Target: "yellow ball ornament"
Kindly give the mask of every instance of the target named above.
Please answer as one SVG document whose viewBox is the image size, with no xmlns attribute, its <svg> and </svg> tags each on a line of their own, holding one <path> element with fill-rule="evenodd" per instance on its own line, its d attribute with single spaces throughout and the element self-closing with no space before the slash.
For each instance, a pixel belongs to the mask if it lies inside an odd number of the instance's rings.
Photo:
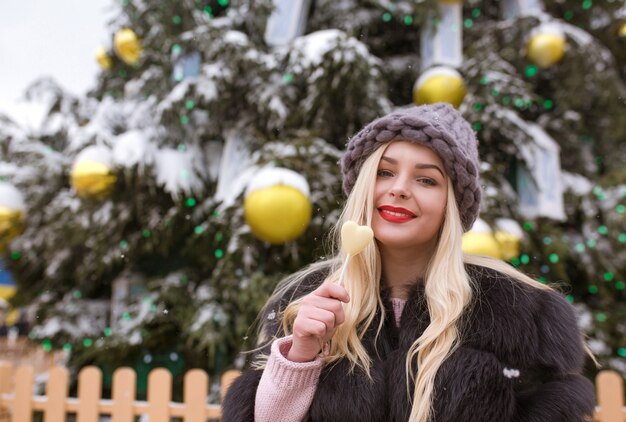
<svg viewBox="0 0 626 422">
<path fill-rule="evenodd" d="M 112 66 L 112 62 L 111 58 L 104 47 L 101 47 L 97 49 L 96 54 L 96 59 L 98 63 L 102 70 L 109 70 Z"/>
<path fill-rule="evenodd" d="M 71 171 L 71 184 L 79 196 L 85 199 L 103 199 L 109 196 L 118 178 L 112 172 L 110 153 L 105 147 L 93 146 L 85 149 L 77 156 Z"/>
<path fill-rule="evenodd" d="M 423 73 L 416 82 L 413 89 L 413 99 L 416 104 L 430 104 L 438 102 L 447 102 L 458 108 L 462 102 L 466 94 L 466 87 L 462 76 L 454 69 L 442 66 L 430 69 Z"/>
<path fill-rule="evenodd" d="M 524 236 L 523 230 L 517 221 L 507 218 L 501 218 L 496 220 L 497 229 L 494 234 L 494 237 L 500 246 L 501 258 L 504 260 L 509 261 L 520 255 L 520 243 Z"/>
<path fill-rule="evenodd" d="M 138 62 L 141 52 L 141 45 L 139 40 L 134 31 L 128 28 L 124 28 L 117 32 L 114 37 L 114 49 L 119 58 L 127 64 L 134 65 Z"/>
<path fill-rule="evenodd" d="M 547 68 L 559 62 L 565 54 L 566 40 L 560 31 L 544 30 L 540 28 L 530 38 L 527 45 L 527 55 L 528 59 L 541 68 Z"/>
<path fill-rule="evenodd" d="M 520 242 L 523 235 L 518 223 L 510 219 L 499 219 L 495 221 L 498 228 L 494 234 L 492 230 L 483 220 L 478 219 L 474 224 L 471 230 L 463 235 L 462 242 L 462 249 L 464 253 L 491 257 L 508 261 L 520 255 Z"/>
<path fill-rule="evenodd" d="M 12 185 L 6 182 L 0 182 L 0 251 L 4 251 L 10 241 L 22 233 L 24 229 L 25 217 L 25 205 L 21 193 Z"/>
<path fill-rule="evenodd" d="M 472 254 L 476 255 L 493 257 L 501 260 L 502 256 L 499 243 L 498 243 L 491 232 L 473 232 L 471 231 L 464 234 L 462 240 L 462 249 L 464 253 Z"/>
<path fill-rule="evenodd" d="M 501 258 L 504 260 L 509 261 L 516 257 L 520 256 L 520 237 L 512 233 L 501 231 L 496 231 L 493 236 L 500 246 Z"/>
<path fill-rule="evenodd" d="M 309 197 L 309 188 L 305 179 L 297 173 L 287 169 L 279 168 L 268 168 L 260 171 L 247 188 L 244 203 L 244 212 L 245 218 L 254 235 L 264 241 L 274 244 L 281 244 L 298 238 L 306 229 L 310 221 L 312 213 L 312 207 Z"/>
</svg>

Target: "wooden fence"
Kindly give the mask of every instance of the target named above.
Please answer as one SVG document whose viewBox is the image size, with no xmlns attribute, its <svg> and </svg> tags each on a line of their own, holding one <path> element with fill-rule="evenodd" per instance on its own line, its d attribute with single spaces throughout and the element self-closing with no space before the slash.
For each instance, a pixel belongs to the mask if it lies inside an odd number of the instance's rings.
<svg viewBox="0 0 626 422">
<path fill-rule="evenodd" d="M 136 401 L 136 373 L 130 368 L 119 368 L 113 373 L 112 399 L 101 399 L 102 373 L 97 367 L 85 367 L 79 372 L 77 398 L 68 398 L 69 384 L 69 371 L 63 367 L 55 367 L 50 370 L 45 396 L 33 396 L 34 370 L 32 366 L 21 366 L 16 368 L 8 362 L 0 362 L 0 422 L 32 422 L 33 412 L 43 412 L 45 422 L 65 422 L 68 414 L 76 414 L 76 422 L 97 422 L 100 415 L 110 415 L 113 422 L 133 422 L 136 416 L 147 415 L 150 422 L 170 422 L 171 418 L 179 418 L 186 422 L 204 422 L 208 419 L 218 420 L 221 416 L 221 408 L 219 404 L 207 404 L 208 388 L 208 376 L 204 371 L 197 369 L 188 371 L 184 376 L 183 391 L 183 403 L 171 402 L 172 388 L 172 375 L 164 368 L 153 369 L 148 376 L 147 401 Z M 598 403 L 594 419 L 598 422 L 626 422 L 626 413 L 624 406 L 624 383 L 619 374 L 613 371 L 601 371 L 596 378 L 596 388 Z M 221 378 L 221 394 L 222 399 L 233 380 L 239 375 L 239 371 L 228 371 Z"/>
<path fill-rule="evenodd" d="M 136 416 L 147 415 L 150 422 L 170 422 L 170 418 L 180 418 L 185 422 L 204 422 L 208 419 L 221 419 L 221 408 L 219 404 L 207 404 L 209 379 L 206 373 L 201 369 L 190 370 L 185 374 L 183 382 L 183 403 L 171 402 L 172 388 L 172 376 L 169 371 L 163 368 L 153 369 L 148 376 L 147 401 L 136 401 L 136 372 L 130 368 L 119 368 L 113 374 L 112 399 L 101 399 L 102 383 L 102 371 L 96 367 L 85 367 L 79 372 L 77 398 L 68 398 L 69 386 L 69 372 L 66 368 L 58 366 L 50 369 L 45 396 L 33 396 L 34 370 L 32 366 L 21 366 L 16 368 L 7 362 L 0 362 L 0 422 L 32 422 L 33 412 L 43 412 L 45 422 L 65 422 L 68 414 L 76 414 L 76 422 L 97 422 L 100 415 L 110 415 L 113 422 L 133 422 Z M 239 375 L 239 371 L 227 371 L 221 378 L 221 398 L 223 398 L 232 381 Z"/>
</svg>

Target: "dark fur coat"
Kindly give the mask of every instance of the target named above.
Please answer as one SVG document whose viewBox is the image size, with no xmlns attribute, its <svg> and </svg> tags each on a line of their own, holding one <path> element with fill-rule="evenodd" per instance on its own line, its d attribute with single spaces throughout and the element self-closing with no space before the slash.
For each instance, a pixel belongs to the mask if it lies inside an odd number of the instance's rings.
<svg viewBox="0 0 626 422">
<path fill-rule="evenodd" d="M 530 287 L 493 270 L 482 267 L 466 266 L 473 283 L 474 297 L 461 325 L 461 340 L 459 346 L 440 368 L 436 377 L 432 421 L 440 422 L 487 421 L 560 421 L 567 422 L 580 421 L 592 414 L 595 404 L 593 384 L 580 374 L 585 355 L 573 308 L 560 294 Z M 349 375 L 349 365 L 345 360 L 323 368 L 308 417 L 312 421 L 407 421 L 412 406 L 407 398 L 405 361 L 408 348 L 423 332 L 430 322 L 421 284 L 417 284 L 411 291 L 403 312 L 399 330 L 395 325 L 391 305 L 383 292 L 388 308 L 383 331 L 375 343 L 376 320 L 361 341 L 373 359 L 372 383 L 360 369 Z M 248 369 L 232 385 L 223 404 L 223 421 L 253 421 L 256 389 L 263 371 Z M 305 281 L 277 304 L 268 308 L 268 329 L 277 333 L 279 318 L 272 318 L 272 313 L 284 308 L 289 301 L 312 291 L 324 280 L 324 274 L 316 274 Z"/>
</svg>

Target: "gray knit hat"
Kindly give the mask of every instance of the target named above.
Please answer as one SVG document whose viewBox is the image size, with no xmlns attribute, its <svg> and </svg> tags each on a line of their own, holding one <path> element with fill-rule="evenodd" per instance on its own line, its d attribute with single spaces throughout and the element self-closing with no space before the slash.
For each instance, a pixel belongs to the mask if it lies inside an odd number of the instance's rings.
<svg viewBox="0 0 626 422">
<path fill-rule="evenodd" d="M 468 231 L 478 217 L 481 198 L 481 190 L 479 182 L 479 165 L 476 136 L 468 123 L 455 108 L 446 103 L 433 104 L 407 108 L 395 111 L 372 122 L 350 139 L 341 161 L 344 193 L 349 194 L 353 187 L 361 167 L 370 154 L 382 144 L 394 140 L 405 140 L 428 147 L 438 154 L 444 164 L 446 172 L 452 181 L 464 231 Z"/>
</svg>

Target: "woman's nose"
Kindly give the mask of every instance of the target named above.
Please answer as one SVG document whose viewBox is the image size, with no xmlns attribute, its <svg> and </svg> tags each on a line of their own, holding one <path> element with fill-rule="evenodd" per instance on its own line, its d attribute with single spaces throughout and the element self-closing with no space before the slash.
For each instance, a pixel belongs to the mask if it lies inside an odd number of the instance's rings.
<svg viewBox="0 0 626 422">
<path fill-rule="evenodd" d="M 404 199 L 408 198 L 410 195 L 409 191 L 406 186 L 406 181 L 404 178 L 398 177 L 388 193 L 393 197 L 398 197 Z"/>
</svg>

